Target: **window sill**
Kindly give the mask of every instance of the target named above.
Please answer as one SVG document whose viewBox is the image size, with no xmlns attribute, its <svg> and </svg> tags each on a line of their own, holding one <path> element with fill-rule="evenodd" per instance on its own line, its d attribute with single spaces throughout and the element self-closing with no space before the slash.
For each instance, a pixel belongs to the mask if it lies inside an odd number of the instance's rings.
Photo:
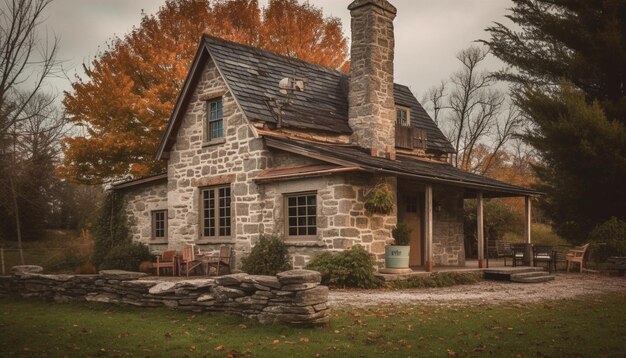
<svg viewBox="0 0 626 358">
<path fill-rule="evenodd" d="M 294 238 L 290 238 L 284 241 L 286 246 L 295 247 L 326 247 L 326 243 L 319 241 L 312 241 L 312 239 L 303 238 L 303 239 Z"/>
<path fill-rule="evenodd" d="M 157 239 L 152 239 L 147 243 L 150 245 L 167 245 L 168 243 L 168 239 L 166 238 L 161 238 Z"/>
<path fill-rule="evenodd" d="M 202 238 L 204 239 L 200 239 L 195 242 L 198 245 L 202 245 L 221 244 L 234 244 L 235 240 L 231 238 L 210 238 L 212 239 Z"/>
<path fill-rule="evenodd" d="M 203 147 L 208 147 L 217 145 L 222 144 L 224 144 L 226 141 L 224 137 L 220 137 L 220 138 L 213 139 L 209 141 L 204 142 L 202 146 Z"/>
</svg>

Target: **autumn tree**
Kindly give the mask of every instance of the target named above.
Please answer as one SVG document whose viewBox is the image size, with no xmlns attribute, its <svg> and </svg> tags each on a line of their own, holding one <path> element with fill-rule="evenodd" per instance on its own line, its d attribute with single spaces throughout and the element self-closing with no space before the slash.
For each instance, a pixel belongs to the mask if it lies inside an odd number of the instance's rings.
<svg viewBox="0 0 626 358">
<path fill-rule="evenodd" d="M 61 175 L 74 181 L 86 183 L 101 183 L 119 177 L 139 177 L 164 171 L 164 163 L 155 161 L 154 154 L 196 49 L 200 36 L 204 33 L 263 48 L 282 54 L 336 68 L 344 66 L 347 55 L 347 47 L 338 18 L 323 17 L 321 10 L 307 3 L 299 5 L 296 0 L 270 0 L 262 15 L 256 0 L 211 1 L 207 0 L 170 0 L 153 16 L 144 15 L 139 26 L 122 38 L 113 39 L 106 50 L 89 65 L 85 65 L 85 77 L 77 79 L 72 85 L 73 91 L 65 94 L 64 104 L 72 122 L 83 129 L 82 135 L 67 139 L 64 146 L 64 164 L 58 169 Z"/>
<path fill-rule="evenodd" d="M 503 156 L 506 143 L 511 140 L 520 127 L 522 120 L 515 107 L 507 106 L 505 95 L 496 89 L 496 80 L 487 71 L 483 70 L 481 66 L 489 53 L 487 49 L 479 46 L 472 46 L 458 53 L 457 58 L 461 64 L 460 69 L 452 74 L 448 81 L 442 81 L 440 85 L 429 90 L 426 95 L 425 105 L 430 110 L 434 120 L 443 130 L 455 149 L 453 164 L 461 169 L 482 174 L 486 174 L 499 157 Z"/>
<path fill-rule="evenodd" d="M 540 189 L 547 194 L 541 203 L 559 234 L 576 243 L 586 241 L 589 233 L 596 225 L 613 217 L 626 219 L 626 191 L 623 184 L 626 177 L 626 67 L 626 2 L 619 0 L 513 0 L 513 5 L 507 17 L 513 24 L 496 23 L 487 29 L 491 36 L 485 43 L 489 45 L 492 52 L 507 64 L 508 68 L 498 73 L 499 78 L 510 81 L 515 99 L 533 125 L 524 136 L 526 142 L 535 147 L 541 160 L 536 166 L 536 172 L 542 184 Z"/>
</svg>

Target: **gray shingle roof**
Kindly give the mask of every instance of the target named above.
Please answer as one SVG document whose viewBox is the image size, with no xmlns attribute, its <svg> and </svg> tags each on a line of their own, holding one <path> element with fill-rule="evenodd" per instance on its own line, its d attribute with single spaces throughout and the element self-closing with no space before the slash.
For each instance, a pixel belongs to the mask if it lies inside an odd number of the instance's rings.
<svg viewBox="0 0 626 358">
<path fill-rule="evenodd" d="M 285 127 L 319 130 L 339 133 L 350 134 L 351 130 L 348 124 L 348 75 L 326 67 L 279 55 L 253 47 L 239 44 L 204 35 L 203 40 L 232 92 L 248 118 L 274 123 L 277 121 L 275 107 L 272 100 L 285 98 L 278 92 L 278 83 L 281 79 L 295 75 L 306 78 L 308 82 L 304 92 L 297 92 L 292 96 L 290 105 L 283 108 L 282 122 Z M 408 87 L 395 84 L 394 89 L 396 103 L 410 107 L 412 126 L 423 129 L 427 132 L 429 149 L 445 152 L 453 152 L 453 148 L 419 103 Z"/>
<path fill-rule="evenodd" d="M 486 197 L 497 197 L 535 195 L 541 194 L 535 190 L 511 184 L 483 176 L 463 171 L 446 163 L 429 162 L 408 156 L 398 155 L 396 160 L 393 160 L 371 156 L 367 150 L 355 146 L 324 143 L 314 143 L 284 138 L 265 136 L 267 146 L 290 151 L 303 155 L 345 166 L 359 166 L 364 169 L 372 172 L 385 174 L 386 173 L 403 177 L 412 178 L 427 182 L 443 183 L 470 189 L 484 191 Z"/>
</svg>

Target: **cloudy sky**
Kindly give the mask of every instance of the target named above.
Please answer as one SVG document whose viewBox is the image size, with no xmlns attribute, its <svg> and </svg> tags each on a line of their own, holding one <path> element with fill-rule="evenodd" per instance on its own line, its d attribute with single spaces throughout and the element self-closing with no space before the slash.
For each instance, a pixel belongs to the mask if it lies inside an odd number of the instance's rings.
<svg viewBox="0 0 626 358">
<path fill-rule="evenodd" d="M 390 0 L 399 9 L 395 22 L 396 45 L 395 76 L 396 82 L 408 85 L 419 99 L 428 88 L 437 84 L 458 68 L 458 63 L 454 56 L 457 52 L 469 46 L 475 40 L 488 38 L 484 29 L 494 21 L 504 21 L 505 12 L 511 5 L 511 0 Z M 56 79 L 51 84 L 59 92 L 70 89 L 70 82 L 75 73 L 82 74 L 82 63 L 90 62 L 106 44 L 107 40 L 116 35 L 122 36 L 130 31 L 132 27 L 139 24 L 142 10 L 148 14 L 156 13 L 165 0 L 55 0 L 48 10 L 45 26 L 59 37 L 61 42 L 59 56 L 70 79 Z M 350 16 L 347 7 L 350 0 L 310 0 L 311 3 L 323 9 L 324 14 L 339 17 L 342 21 L 345 35 L 350 36 Z M 501 66 L 494 58 L 487 63 L 490 68 L 495 69 Z M 262 7 L 268 0 L 259 0 Z"/>
</svg>

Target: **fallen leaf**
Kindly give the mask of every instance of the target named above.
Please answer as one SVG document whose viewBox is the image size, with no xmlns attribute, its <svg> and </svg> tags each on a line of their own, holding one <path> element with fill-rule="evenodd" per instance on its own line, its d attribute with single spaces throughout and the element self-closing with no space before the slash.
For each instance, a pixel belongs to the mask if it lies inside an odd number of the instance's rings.
<svg viewBox="0 0 626 358">
<path fill-rule="evenodd" d="M 219 345 L 215 347 L 214 350 L 217 351 L 222 351 L 226 348 L 222 345 Z"/>
<path fill-rule="evenodd" d="M 271 343 L 274 345 L 281 343 L 280 342 L 280 340 L 275 340 Z"/>
<path fill-rule="evenodd" d="M 239 328 L 244 329 L 248 328 L 247 325 L 243 324 L 241 324 L 240 323 Z"/>
<path fill-rule="evenodd" d="M 300 342 L 308 343 L 309 342 L 309 338 L 307 337 L 300 337 Z"/>
</svg>

